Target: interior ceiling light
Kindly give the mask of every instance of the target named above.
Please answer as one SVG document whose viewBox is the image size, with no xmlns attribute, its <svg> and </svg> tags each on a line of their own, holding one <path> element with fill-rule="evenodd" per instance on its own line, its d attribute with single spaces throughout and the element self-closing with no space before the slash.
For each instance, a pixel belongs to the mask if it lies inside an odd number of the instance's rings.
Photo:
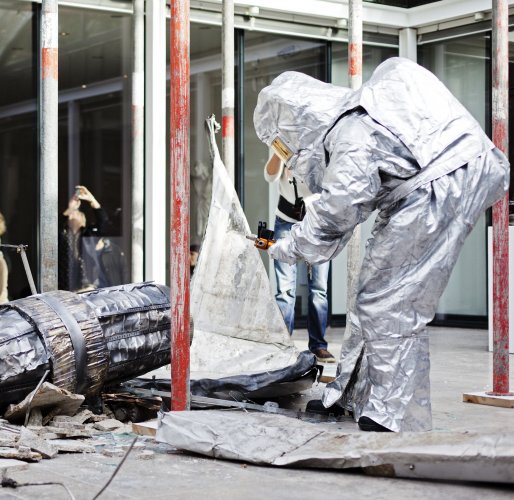
<svg viewBox="0 0 514 500">
<path fill-rule="evenodd" d="M 69 32 L 67 32 L 63 31 L 59 33 L 61 35 L 59 36 L 63 36 L 64 37 L 69 35 Z"/>
</svg>

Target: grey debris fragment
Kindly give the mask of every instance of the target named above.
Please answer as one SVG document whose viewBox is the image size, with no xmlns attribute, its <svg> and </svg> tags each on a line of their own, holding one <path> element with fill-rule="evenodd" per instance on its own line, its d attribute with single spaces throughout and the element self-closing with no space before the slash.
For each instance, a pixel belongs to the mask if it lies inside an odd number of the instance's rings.
<svg viewBox="0 0 514 500">
<path fill-rule="evenodd" d="M 124 423 L 114 419 L 109 419 L 94 423 L 94 428 L 98 430 L 106 432 L 113 431 L 125 426 L 125 424 Z"/>
<path fill-rule="evenodd" d="M 15 446 L 16 440 L 17 438 L 17 434 L 10 432 L 4 431 L 0 431 L 0 447 L 8 447 Z"/>
<path fill-rule="evenodd" d="M 0 477 L 4 477 L 7 473 L 17 471 L 25 470 L 29 467 L 27 463 L 19 460 L 11 459 L 6 459 L 0 458 Z"/>
<path fill-rule="evenodd" d="M 61 389 L 50 383 L 44 382 L 37 393 L 32 397 L 32 392 L 21 402 L 15 405 L 11 404 L 5 413 L 4 417 L 10 421 L 14 421 L 23 419 L 29 404 L 32 409 L 39 408 L 49 411 L 56 407 L 60 408 L 60 413 L 66 415 L 74 415 L 85 399 L 83 395 L 74 394 L 64 389 Z"/>
<path fill-rule="evenodd" d="M 21 447 L 24 446 L 28 447 L 29 449 L 41 454 L 43 458 L 52 458 L 57 455 L 58 452 L 52 444 L 44 439 L 34 432 L 22 426 L 18 443 L 18 449 L 21 450 Z"/>
<path fill-rule="evenodd" d="M 96 453 L 96 448 L 92 445 L 82 440 L 58 439 L 52 442 L 53 446 L 57 449 L 59 453 Z"/>
<path fill-rule="evenodd" d="M 88 409 L 81 409 L 76 415 L 72 417 L 72 421 L 84 424 L 87 422 L 94 422 L 107 419 L 108 417 L 104 415 L 96 415 Z"/>
<path fill-rule="evenodd" d="M 80 422 L 68 421 L 55 421 L 55 419 L 49 423 L 50 426 L 61 429 L 62 429 L 85 430 L 86 428 L 85 424 L 79 423 Z"/>
<path fill-rule="evenodd" d="M 74 417 L 67 415 L 55 415 L 52 419 L 52 423 L 63 422 L 67 422 L 74 421 Z"/>
<path fill-rule="evenodd" d="M 7 448 L 0 448 L 0 458 L 12 459 L 16 459 L 26 461 L 40 461 L 42 458 L 41 454 L 36 452 L 32 452 L 29 448 L 23 446 L 21 450 L 15 448 L 9 447 Z"/>
<path fill-rule="evenodd" d="M 143 451 L 146 447 L 146 445 L 145 444 L 136 442 L 132 447 L 132 450 L 136 451 L 139 450 Z M 121 447 L 124 451 L 128 450 L 131 446 L 130 442 L 129 444 L 122 444 Z"/>
<path fill-rule="evenodd" d="M 38 426 L 42 425 L 43 421 L 43 416 L 40 408 L 34 408 L 30 410 L 30 415 L 27 424 L 27 426 Z"/>
<path fill-rule="evenodd" d="M 155 454 L 153 451 L 149 450 L 146 450 L 139 452 L 136 456 L 137 459 L 144 460 L 154 459 L 155 458 Z"/>
<path fill-rule="evenodd" d="M 102 454 L 109 457 L 122 457 L 125 455 L 125 451 L 121 448 L 120 447 L 117 447 L 113 448 L 105 448 L 102 450 Z"/>
</svg>

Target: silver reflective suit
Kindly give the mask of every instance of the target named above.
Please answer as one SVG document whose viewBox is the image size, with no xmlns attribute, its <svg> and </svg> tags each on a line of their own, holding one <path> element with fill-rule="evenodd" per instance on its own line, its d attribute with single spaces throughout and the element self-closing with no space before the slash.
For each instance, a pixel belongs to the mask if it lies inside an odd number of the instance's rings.
<svg viewBox="0 0 514 500">
<path fill-rule="evenodd" d="M 348 312 L 349 327 L 345 332 L 337 378 L 324 391 L 323 402 L 327 407 L 337 403 L 353 411 L 356 421 L 362 414 L 393 431 L 418 431 L 431 429 L 428 338 L 425 326 L 432 318 L 463 244 L 482 212 L 502 196 L 508 188 L 509 162 L 490 141 L 475 120 L 434 75 L 411 61 L 393 57 L 381 64 L 360 90 L 352 91 L 324 83 L 299 73 L 285 72 L 260 92 L 253 123 L 259 138 L 270 147 L 278 143 L 287 152 L 286 165 L 309 185 L 311 191 L 321 193 L 320 199 L 310 206 L 303 221 L 293 227 L 289 237 L 279 241 L 268 250 L 273 258 L 292 263 L 299 259 L 315 264 L 334 259 L 350 238 L 354 227 L 378 210 L 372 236 L 368 241 L 358 283 L 355 309 Z"/>
</svg>

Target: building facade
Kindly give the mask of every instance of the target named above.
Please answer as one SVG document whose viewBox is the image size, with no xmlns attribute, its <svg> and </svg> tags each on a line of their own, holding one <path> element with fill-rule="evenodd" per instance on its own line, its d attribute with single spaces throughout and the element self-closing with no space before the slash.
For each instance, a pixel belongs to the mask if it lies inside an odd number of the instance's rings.
<svg viewBox="0 0 514 500">
<path fill-rule="evenodd" d="M 120 0 L 67 0 L 59 2 L 59 114 L 58 207 L 63 213 L 77 184 L 86 186 L 107 212 L 110 222 L 106 234 L 110 242 L 123 253 L 130 279 L 169 282 L 167 262 L 169 244 L 168 214 L 169 156 L 167 143 L 169 116 L 169 7 L 164 0 L 145 0 L 145 37 L 135 37 L 133 2 Z M 263 180 L 263 167 L 270 153 L 259 141 L 253 129 L 253 111 L 259 91 L 284 70 L 296 70 L 338 85 L 347 85 L 348 2 L 332 0 L 286 0 L 279 3 L 262 0 L 253 2 L 235 2 L 236 75 L 236 185 L 251 227 L 256 228 L 259 220 L 272 220 L 278 194 Z M 444 0 L 437 2 L 382 1 L 364 3 L 364 81 L 381 61 L 393 56 L 410 57 L 437 75 L 463 103 L 489 134 L 491 118 L 491 16 L 489 1 Z M 0 0 L 0 210 L 5 216 L 8 230 L 2 242 L 28 245 L 29 261 L 36 277 L 39 259 L 40 169 L 39 150 L 40 96 L 40 2 L 25 0 Z M 191 92 L 191 242 L 200 244 L 208 213 L 211 175 L 203 120 L 212 113 L 221 118 L 221 0 L 191 0 L 190 24 Z M 487 229 L 490 219 L 486 213 L 470 236 L 439 305 L 437 321 L 485 327 L 487 318 Z M 133 150 L 134 124 L 132 118 L 134 71 L 135 51 L 145 51 L 145 143 L 143 183 L 134 181 Z M 330 306 L 333 323 L 343 318 L 346 311 L 346 257 L 344 252 L 332 264 L 330 280 Z M 20 298 L 30 293 L 19 256 L 10 254 L 9 298 Z M 144 202 L 143 248 L 135 247 L 134 200 L 140 197 Z M 306 273 L 300 273 L 298 315 L 306 314 Z M 370 232 L 371 220 L 363 226 L 363 245 Z M 94 211 L 86 210 L 86 219 L 93 222 Z"/>
</svg>

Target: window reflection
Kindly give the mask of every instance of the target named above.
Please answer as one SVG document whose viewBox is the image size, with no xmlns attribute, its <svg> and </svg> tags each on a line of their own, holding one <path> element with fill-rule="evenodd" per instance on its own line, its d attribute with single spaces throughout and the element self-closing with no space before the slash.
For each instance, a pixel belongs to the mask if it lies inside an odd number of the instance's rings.
<svg viewBox="0 0 514 500">
<path fill-rule="evenodd" d="M 130 281 L 131 221 L 130 199 L 131 187 L 131 95 L 130 82 L 132 54 L 132 18 L 128 15 L 60 7 L 59 12 L 59 204 L 61 214 L 59 286 L 73 290 L 114 285 Z M 79 210 L 83 211 L 86 222 L 80 233 L 84 233 L 79 245 L 70 235 L 67 218 L 63 213 L 67 208 L 70 198 L 74 195 L 77 185 L 84 185 L 101 205 L 102 215 L 83 199 Z"/>
<path fill-rule="evenodd" d="M 36 255 L 37 201 L 38 197 L 37 184 L 37 125 L 36 102 L 36 77 L 34 61 L 34 40 L 33 35 L 36 25 L 36 18 L 31 3 L 5 0 L 0 3 L 0 76 L 0 211 L 5 215 L 7 231 L 2 237 L 2 243 L 13 244 L 27 244 L 29 248 L 27 254 L 32 271 L 36 270 Z M 31 294 L 20 257 L 15 252 L 3 251 L 9 268 L 8 285 L 10 300 Z"/>
<path fill-rule="evenodd" d="M 489 133 L 490 110 L 489 106 L 490 82 L 490 37 L 480 33 L 479 35 L 419 46 L 418 52 L 419 62 L 437 76 L 450 90 L 477 120 L 484 129 Z M 482 216 L 466 241 L 445 291 L 440 300 L 437 315 L 455 314 L 475 316 L 487 316 L 487 267 L 486 244 L 486 217 Z"/>
<path fill-rule="evenodd" d="M 290 70 L 301 72 L 325 82 L 327 77 L 326 58 L 327 45 L 322 42 L 285 37 L 253 32 L 245 32 L 244 103 L 244 150 L 245 154 L 244 169 L 244 207 L 251 229 L 256 233 L 259 221 L 267 221 L 269 227 L 273 227 L 275 219 L 275 211 L 278 201 L 278 190 L 277 183 L 269 184 L 264 179 L 264 167 L 270 155 L 269 148 L 260 141 L 256 135 L 253 120 L 253 115 L 259 92 L 281 73 Z M 295 304 L 296 316 L 305 316 L 307 312 L 308 298 L 307 272 L 305 265 L 299 263 L 297 271 L 296 293 L 297 297 Z M 263 260 L 266 267 L 270 269 L 268 255 L 262 254 Z M 270 279 L 274 282 L 274 273 L 269 271 Z"/>
</svg>

